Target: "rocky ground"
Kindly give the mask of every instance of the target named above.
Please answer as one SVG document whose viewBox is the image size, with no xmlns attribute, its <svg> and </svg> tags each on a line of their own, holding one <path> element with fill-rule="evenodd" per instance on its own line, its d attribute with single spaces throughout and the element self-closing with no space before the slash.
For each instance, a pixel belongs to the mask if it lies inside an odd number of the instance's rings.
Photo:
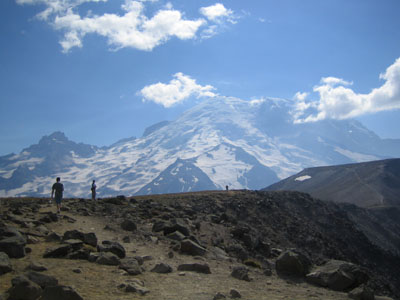
<svg viewBox="0 0 400 300">
<path fill-rule="evenodd" d="M 134 197 L 118 197 L 93 201 L 86 199 L 66 199 L 60 215 L 55 214 L 56 208 L 46 199 L 15 198 L 0 200 L 0 299 L 119 299 L 223 299 L 227 298 L 258 299 L 375 299 L 400 299 L 399 285 L 400 258 L 373 243 L 361 232 L 340 206 L 322 202 L 302 193 L 283 192 L 230 191 L 226 192 L 205 192 Z"/>
</svg>

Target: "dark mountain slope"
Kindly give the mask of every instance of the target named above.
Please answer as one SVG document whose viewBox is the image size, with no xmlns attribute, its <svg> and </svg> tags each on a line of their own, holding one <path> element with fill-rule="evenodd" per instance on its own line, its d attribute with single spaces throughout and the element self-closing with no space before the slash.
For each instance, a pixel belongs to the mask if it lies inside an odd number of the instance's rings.
<svg viewBox="0 0 400 300">
<path fill-rule="evenodd" d="M 306 192 L 317 198 L 327 201 L 352 203 L 362 207 L 385 206 L 400 206 L 400 159 L 389 159 L 362 163 L 323 167 L 311 168 L 306 169 L 299 173 L 266 188 L 265 190 L 289 190 Z"/>
</svg>

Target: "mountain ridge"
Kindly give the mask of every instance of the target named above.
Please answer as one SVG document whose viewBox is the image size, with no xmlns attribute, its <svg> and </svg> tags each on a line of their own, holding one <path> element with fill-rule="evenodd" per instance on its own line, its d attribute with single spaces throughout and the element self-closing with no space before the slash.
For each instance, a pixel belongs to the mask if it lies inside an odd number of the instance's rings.
<svg viewBox="0 0 400 300">
<path fill-rule="evenodd" d="M 386 158 L 397 151 L 400 157 L 400 148 L 395 148 L 397 140 L 389 142 L 395 147 L 386 147 L 386 142 L 355 120 L 334 121 L 330 120 L 309 124 L 293 124 L 291 114 L 291 101 L 280 99 L 270 99 L 247 101 L 234 98 L 221 97 L 203 102 L 185 112 L 174 121 L 159 123 L 149 127 L 141 138 L 130 138 L 122 140 L 108 147 L 99 147 L 71 142 L 63 134 L 57 133 L 32 148 L 25 149 L 19 154 L 0 157 L 0 196 L 42 196 L 48 194 L 55 177 L 60 176 L 64 182 L 66 196 L 90 197 L 90 181 L 95 179 L 98 186 L 99 197 L 110 196 L 122 194 L 131 195 L 139 193 L 143 187 L 149 184 L 178 159 L 185 161 L 190 160 L 193 165 L 204 173 L 217 189 L 225 189 L 226 184 L 232 189 L 260 189 L 309 167 L 375 160 Z M 178 180 L 174 192 L 183 192 L 193 190 L 193 186 L 184 181 L 191 174 L 183 174 Z M 44 146 L 45 142 L 50 143 L 47 150 L 37 152 L 36 148 Z M 149 189 L 146 193 L 158 193 L 164 191 Z"/>
</svg>

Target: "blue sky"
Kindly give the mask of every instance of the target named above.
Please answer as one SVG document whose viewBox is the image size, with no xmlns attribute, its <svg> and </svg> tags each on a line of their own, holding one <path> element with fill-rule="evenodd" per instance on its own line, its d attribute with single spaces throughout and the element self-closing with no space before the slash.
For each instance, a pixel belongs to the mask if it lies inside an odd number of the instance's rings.
<svg viewBox="0 0 400 300">
<path fill-rule="evenodd" d="M 275 97 L 293 100 L 295 122 L 313 122 L 328 118 L 356 118 L 383 138 L 400 138 L 400 0 L 255 0 L 203 1 L 187 0 L 170 1 L 96 0 L 0 0 L 0 155 L 20 152 L 23 148 L 35 143 L 43 136 L 58 130 L 62 131 L 72 140 L 100 146 L 109 145 L 122 138 L 133 136 L 140 137 L 146 127 L 163 120 L 171 120 L 200 101 L 217 95 L 232 96 L 247 100 Z"/>
</svg>

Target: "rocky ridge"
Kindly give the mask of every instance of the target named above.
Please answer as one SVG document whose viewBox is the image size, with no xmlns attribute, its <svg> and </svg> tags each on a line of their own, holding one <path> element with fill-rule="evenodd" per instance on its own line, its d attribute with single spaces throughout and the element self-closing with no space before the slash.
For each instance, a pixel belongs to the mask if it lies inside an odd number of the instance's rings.
<svg viewBox="0 0 400 300">
<path fill-rule="evenodd" d="M 0 299 L 94 299 L 132 299 L 132 294 L 147 299 L 222 299 L 228 298 L 263 299 L 391 299 L 380 295 L 387 295 L 400 300 L 398 271 L 400 267 L 400 257 L 372 243 L 364 233 L 360 231 L 345 211 L 338 205 L 317 200 L 304 193 L 289 192 L 226 191 L 132 197 L 121 196 L 94 201 L 83 199 L 66 199 L 61 215 L 54 214 L 55 208 L 45 199 L 17 198 L 1 199 L 0 242 Z"/>
</svg>

